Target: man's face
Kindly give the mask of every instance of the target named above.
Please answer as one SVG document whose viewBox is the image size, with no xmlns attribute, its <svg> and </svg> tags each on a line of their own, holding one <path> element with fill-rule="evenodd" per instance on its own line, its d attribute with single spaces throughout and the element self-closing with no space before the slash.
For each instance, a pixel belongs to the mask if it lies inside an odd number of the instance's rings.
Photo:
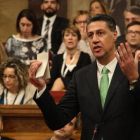
<svg viewBox="0 0 140 140">
<path fill-rule="evenodd" d="M 41 9 L 47 17 L 51 17 L 56 14 L 57 10 L 59 9 L 59 5 L 56 0 L 44 0 L 41 5 Z"/>
<path fill-rule="evenodd" d="M 135 49 L 140 46 L 140 25 L 134 25 L 132 26 L 131 26 L 127 29 L 126 38 L 127 41 L 132 49 Z"/>
<path fill-rule="evenodd" d="M 98 62 L 99 61 L 102 64 L 108 64 L 115 56 L 114 57 L 115 47 L 115 43 L 117 36 L 117 31 L 111 32 L 106 22 L 102 21 L 94 21 L 96 22 L 92 22 L 88 25 L 87 29 L 87 33 L 89 42 L 91 49 L 91 50 L 96 58 Z"/>
<path fill-rule="evenodd" d="M 140 21 L 140 16 L 138 15 L 136 15 L 126 11 L 124 14 L 125 22 L 125 27 L 130 23 L 133 21 Z"/>
<path fill-rule="evenodd" d="M 70 121 L 72 122 L 70 122 L 62 128 L 58 130 L 54 131 L 54 137 L 58 138 L 59 139 L 67 139 L 71 137 L 76 131 L 75 126 L 76 120 L 76 116 L 75 118 Z"/>
</svg>

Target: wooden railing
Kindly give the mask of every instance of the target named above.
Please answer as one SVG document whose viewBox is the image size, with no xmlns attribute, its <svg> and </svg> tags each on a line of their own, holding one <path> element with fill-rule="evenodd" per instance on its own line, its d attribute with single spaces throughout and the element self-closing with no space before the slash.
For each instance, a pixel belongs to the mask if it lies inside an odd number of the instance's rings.
<svg viewBox="0 0 140 140">
<path fill-rule="evenodd" d="M 0 111 L 2 112 L 3 116 L 4 129 L 2 133 L 3 136 L 5 136 L 13 138 L 17 140 L 44 140 L 53 136 L 53 132 L 49 129 L 45 123 L 41 112 L 37 105 L 0 105 Z M 64 94 L 64 91 L 63 93 L 59 93 L 56 95 L 55 96 L 56 92 L 51 92 L 52 95 L 57 103 L 61 98 Z M 80 140 L 80 127 L 78 131 L 73 137 L 76 140 Z"/>
</svg>

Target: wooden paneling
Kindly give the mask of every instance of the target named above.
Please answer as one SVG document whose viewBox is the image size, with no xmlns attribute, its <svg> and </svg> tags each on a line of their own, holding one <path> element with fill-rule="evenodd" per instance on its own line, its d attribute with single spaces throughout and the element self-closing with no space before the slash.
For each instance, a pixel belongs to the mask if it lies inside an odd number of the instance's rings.
<svg viewBox="0 0 140 140">
<path fill-rule="evenodd" d="M 44 140 L 53 136 L 53 132 L 48 128 L 44 121 L 44 119 L 40 110 L 37 105 L 0 105 L 0 111 L 2 112 L 3 116 L 4 129 L 2 133 L 3 136 L 7 136 L 13 138 L 17 140 Z M 65 93 L 66 92 L 51 92 L 51 94 L 54 98 L 56 103 L 60 102 L 59 101 Z M 76 140 L 80 140 L 80 136 L 81 128 L 79 128 L 78 132 L 72 137 Z"/>
</svg>

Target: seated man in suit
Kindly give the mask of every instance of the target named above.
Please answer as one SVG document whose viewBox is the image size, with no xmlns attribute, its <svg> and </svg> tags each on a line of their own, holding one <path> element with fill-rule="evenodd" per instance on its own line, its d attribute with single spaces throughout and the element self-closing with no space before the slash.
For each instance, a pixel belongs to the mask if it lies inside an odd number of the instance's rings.
<svg viewBox="0 0 140 140">
<path fill-rule="evenodd" d="M 55 131 L 54 132 L 54 136 L 51 138 L 46 140 L 75 140 L 71 138 L 73 134 L 75 134 L 77 130 L 80 125 L 80 115 L 77 115 L 77 116 L 73 118 L 70 122 L 60 129 Z"/>
<path fill-rule="evenodd" d="M 107 15 L 103 14 L 98 14 L 94 16 L 89 18 L 87 24 L 87 32 L 89 44 L 92 51 L 96 59 L 96 61 L 89 65 L 75 72 L 66 92 L 64 96 L 57 106 L 49 92 L 44 80 L 35 78 L 35 75 L 37 70 L 42 63 L 36 60 L 31 61 L 29 73 L 31 83 L 36 86 L 38 90 L 35 94 L 34 99 L 41 110 L 44 116 L 45 121 L 51 130 L 56 130 L 61 128 L 65 125 L 75 116 L 81 111 L 82 127 L 81 140 L 140 140 L 140 121 L 139 117 L 140 113 L 140 81 L 138 60 L 133 58 L 131 50 L 128 43 L 122 44 L 118 47 L 118 51 L 120 56 L 116 53 L 115 43 L 117 36 L 116 25 L 115 20 L 111 17 Z"/>
<path fill-rule="evenodd" d="M 127 8 L 124 13 L 124 17 L 125 27 L 126 29 L 127 25 L 133 21 L 140 21 L 140 7 L 136 6 L 132 6 L 128 8 Z M 120 36 L 119 36 L 116 41 L 116 46 L 117 48 L 120 44 L 121 43 L 127 42 L 126 41 L 125 34 L 124 34 Z"/>
<path fill-rule="evenodd" d="M 66 28 L 69 22 L 70 21 L 66 19 L 61 17 L 58 17 L 57 14 L 56 14 L 59 9 L 60 5 L 59 4 L 59 0 L 42 0 L 41 9 L 43 11 L 44 15 L 43 17 L 39 19 L 40 27 L 41 27 L 39 32 L 39 36 L 40 35 L 45 37 L 47 41 L 48 49 L 49 49 L 55 54 L 57 54 L 57 52 L 62 42 L 62 36 L 61 34 L 63 29 Z"/>
<path fill-rule="evenodd" d="M 131 23 L 127 25 L 126 29 L 126 33 L 125 37 L 126 35 L 126 40 L 131 48 L 131 49 L 133 56 L 135 52 L 138 47 L 140 47 L 140 22 L 136 21 L 135 21 L 131 22 Z"/>
<path fill-rule="evenodd" d="M 1 111 L 0 113 L 0 133 L 1 135 L 1 133 L 3 129 L 3 121 L 1 120 L 3 120 Z M 0 140 L 15 140 L 7 137 L 4 137 L 0 135 L 0 136 Z"/>
</svg>

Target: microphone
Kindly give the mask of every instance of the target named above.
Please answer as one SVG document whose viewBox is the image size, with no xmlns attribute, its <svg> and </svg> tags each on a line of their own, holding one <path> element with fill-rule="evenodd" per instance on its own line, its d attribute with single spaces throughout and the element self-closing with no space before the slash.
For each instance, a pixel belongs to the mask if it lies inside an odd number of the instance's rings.
<svg viewBox="0 0 140 140">
<path fill-rule="evenodd" d="M 94 140 L 95 135 L 97 132 L 98 124 L 95 124 L 93 132 L 92 140 Z"/>
</svg>

